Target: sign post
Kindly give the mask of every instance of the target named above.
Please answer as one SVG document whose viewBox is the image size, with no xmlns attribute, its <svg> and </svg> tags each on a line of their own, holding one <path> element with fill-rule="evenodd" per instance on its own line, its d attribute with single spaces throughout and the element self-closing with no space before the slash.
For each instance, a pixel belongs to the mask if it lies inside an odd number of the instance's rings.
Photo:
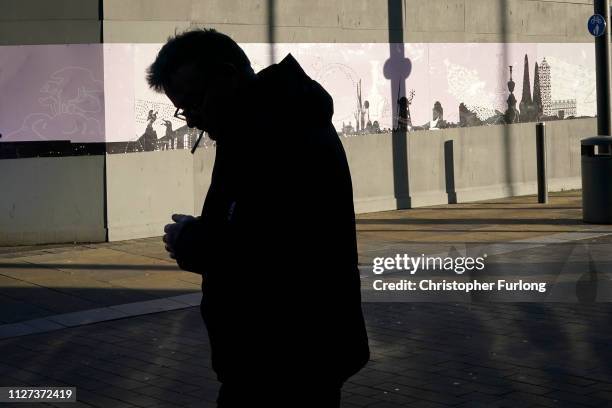
<svg viewBox="0 0 612 408">
<path fill-rule="evenodd" d="M 597 113 L 598 135 L 603 136 L 612 136 L 611 129 L 611 119 L 610 90 L 611 84 L 610 61 L 610 0 L 594 0 L 594 15 L 590 17 L 587 25 L 589 31 L 595 38 L 596 77 L 597 89 Z"/>
</svg>

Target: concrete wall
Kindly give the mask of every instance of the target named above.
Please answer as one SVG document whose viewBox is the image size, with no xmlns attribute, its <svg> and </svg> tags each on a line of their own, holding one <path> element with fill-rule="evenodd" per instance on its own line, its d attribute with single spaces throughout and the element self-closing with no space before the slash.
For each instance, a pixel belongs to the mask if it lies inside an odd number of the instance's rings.
<svg viewBox="0 0 612 408">
<path fill-rule="evenodd" d="M 89 156 L 53 158 L 35 158 L 0 160 L 0 245 L 32 244 L 58 242 L 95 242 L 104 241 L 106 236 L 104 221 L 104 156 Z M 99 16 L 99 0 L 0 0 L 0 45 L 59 44 L 100 43 L 102 25 Z"/>
<path fill-rule="evenodd" d="M 407 42 L 592 42 L 586 28 L 586 21 L 593 11 L 593 0 L 370 0 L 366 1 L 346 0 L 248 0 L 176 0 L 171 2 L 163 0 L 104 0 L 104 42 L 161 42 L 178 30 L 194 26 L 212 27 L 226 33 L 239 42 L 266 42 L 270 40 L 269 22 L 269 4 L 273 3 L 274 42 L 389 42 L 390 34 L 396 38 L 399 34 Z M 395 18 L 389 19 L 389 3 L 393 13 L 400 14 Z"/>
<path fill-rule="evenodd" d="M 115 154 L 107 156 L 108 237 L 111 241 L 163 235 L 163 226 L 171 221 L 171 214 L 176 213 L 199 215 L 210 183 L 215 154 L 214 149 L 199 148 L 193 155 L 187 150 L 174 150 L 154 152 Z"/>
<path fill-rule="evenodd" d="M 31 244 L 59 242 L 99 242 L 105 240 L 104 215 L 103 156 L 82 156 L 78 157 L 36 158 L 0 160 L 0 245 Z"/>
<path fill-rule="evenodd" d="M 372 0 L 366 1 L 344 0 L 251 0 L 247 2 L 239 0 L 76 0 L 0 0 L 0 44 L 98 43 L 103 31 L 103 42 L 161 42 L 177 30 L 200 25 L 216 28 L 230 35 L 240 42 L 265 42 L 269 40 L 269 4 L 273 3 L 274 42 L 389 42 L 390 32 L 403 33 L 404 42 L 592 42 L 586 30 L 586 20 L 593 12 L 593 0 Z M 389 3 L 394 13 L 401 6 L 400 17 L 389 22 Z"/>
<path fill-rule="evenodd" d="M 445 204 L 454 196 L 459 203 L 510 196 L 537 193 L 535 145 L 535 123 L 509 126 L 487 126 L 416 132 L 407 134 L 408 180 L 408 197 L 396 197 L 409 200 L 411 207 Z M 186 150 L 109 155 L 108 160 L 108 213 L 109 241 L 159 235 L 173 212 L 199 215 L 210 181 L 214 159 L 214 149 L 198 149 L 193 156 Z M 387 133 L 342 138 L 352 175 L 356 213 L 396 209 L 392 152 L 392 135 Z M 577 119 L 547 123 L 548 190 L 557 191 L 580 188 L 580 140 L 596 133 L 596 119 Z M 450 171 L 448 142 L 452 142 L 452 166 Z M 450 178 L 454 179 L 454 189 L 449 190 Z"/>
<path fill-rule="evenodd" d="M 462 202 L 516 195 L 536 193 L 535 140 L 535 124 L 521 124 L 511 126 L 488 126 L 417 132 L 407 134 L 409 172 L 408 185 L 411 207 L 448 203 L 447 179 L 449 175 L 445 142 L 453 142 L 453 170 L 456 200 Z M 52 242 L 92 242 L 105 240 L 104 217 L 103 156 L 84 156 L 77 157 L 0 160 L 0 190 L 3 198 L 0 202 L 0 245 Z M 187 150 L 107 155 L 108 238 L 112 241 L 160 235 L 173 212 L 199 215 L 210 182 L 215 150 L 201 148 L 193 155 Z M 395 209 L 391 133 L 342 138 L 347 154 L 352 174 L 356 212 L 363 212 Z M 549 187 L 551 191 L 580 188 L 580 139 L 596 133 L 595 118 L 547 122 Z"/>
<path fill-rule="evenodd" d="M 409 200 L 411 207 L 446 204 L 454 193 L 457 202 L 464 202 L 537 193 L 535 145 L 535 123 L 508 126 L 486 126 L 407 133 L 408 178 L 408 197 L 396 197 Z M 199 216 L 210 181 L 214 159 L 214 150 L 201 148 L 193 155 L 186 150 L 108 155 L 108 210 L 109 240 L 117 240 L 158 235 L 174 211 Z M 392 133 L 342 137 L 352 175 L 356 213 L 397 209 L 394 192 L 394 174 L 392 156 Z M 549 191 L 557 191 L 580 188 L 580 140 L 596 133 L 596 119 L 576 119 L 563 121 L 547 122 L 547 150 Z M 450 171 L 448 142 L 452 142 L 452 166 Z M 454 189 L 448 191 L 451 174 L 454 181 Z"/>
<path fill-rule="evenodd" d="M 203 207 L 204 199 L 210 185 L 215 157 L 215 149 L 210 149 L 198 148 L 193 156 L 193 180 L 194 190 L 193 197 L 194 215 L 200 215 Z"/>
<path fill-rule="evenodd" d="M 536 168 L 535 123 L 509 126 L 486 126 L 411 133 L 407 134 L 408 186 L 410 205 L 414 207 L 449 203 L 455 195 L 457 203 L 511 196 L 537 193 Z M 396 198 L 394 194 L 394 175 L 392 159 L 392 134 L 378 134 L 343 138 L 352 173 L 356 213 L 396 209 Z M 580 139 L 596 134 L 596 119 L 577 119 L 563 121 L 547 122 L 547 146 L 549 191 L 555 191 L 580 188 Z M 449 155 L 448 142 L 452 142 L 452 160 Z"/>
<path fill-rule="evenodd" d="M 108 223 L 109 241 L 163 235 L 163 226 L 170 222 L 172 213 L 194 214 L 194 162 L 189 150 L 172 150 L 160 152 L 148 152 L 107 155 L 107 181 Z"/>
<path fill-rule="evenodd" d="M 102 0 L 0 0 L 0 45 L 84 43 L 159 43 L 177 31 L 196 26 L 213 27 L 232 36 L 238 42 L 385 42 L 403 40 L 407 42 L 592 42 L 585 28 L 586 19 L 592 12 L 592 0 L 312 0 L 251 0 Z M 112 240 L 158 235 L 172 212 L 199 214 L 209 181 L 214 153 L 201 148 L 193 157 L 186 151 L 153 152 L 106 156 L 90 157 L 40 158 L 0 161 L 1 173 L 13 175 L 0 180 L 0 245 L 30 243 L 104 240 L 105 197 L 107 201 L 108 237 Z M 444 162 L 444 143 L 453 140 L 456 194 L 459 201 L 535 191 L 532 140 L 533 124 L 504 127 L 487 127 L 415 133 L 408 136 L 409 178 L 409 197 L 413 206 L 447 202 Z M 352 170 L 357 211 L 370 211 L 395 208 L 389 134 L 344 139 Z M 549 134 L 555 133 L 554 153 L 549 156 L 552 175 L 551 189 L 577 187 L 579 161 L 577 138 L 594 133 L 594 119 L 551 123 Z M 270 3 L 274 9 L 270 18 Z"/>
<path fill-rule="evenodd" d="M 377 0 L 366 1 L 344 0 L 276 0 L 254 0 L 246 2 L 239 0 L 178 0 L 170 2 L 163 0 L 103 0 L 103 39 L 105 43 L 161 43 L 176 32 L 197 26 L 211 27 L 228 34 L 239 42 L 387 42 L 401 38 L 408 42 L 581 42 L 592 41 L 585 29 L 585 21 L 592 12 L 592 0 L 543 1 L 531 0 Z M 532 152 L 525 141 L 530 139 L 534 124 L 512 127 L 485 127 L 409 134 L 409 139 L 410 200 L 413 206 L 447 202 L 444 160 L 444 141 L 454 140 L 457 199 L 465 200 L 535 192 L 535 164 L 531 158 Z M 213 152 L 200 149 L 193 158 L 171 155 L 166 152 L 108 157 L 109 236 L 111 240 L 144 236 L 159 232 L 172 212 L 181 208 L 199 215 L 210 178 Z M 353 174 L 357 211 L 371 211 L 396 208 L 396 199 L 393 195 L 393 174 L 389 134 L 344 139 Z M 184 160 L 192 160 L 193 192 L 171 182 L 163 189 L 150 186 L 149 174 L 134 169 L 167 166 L 185 175 Z M 149 212 L 138 210 L 139 219 L 126 216 L 136 196 L 136 202 L 156 202 L 154 207 L 146 206 Z M 487 160 L 492 155 L 484 149 L 496 149 L 498 169 L 491 174 Z M 558 189 L 576 187 L 574 178 L 550 183 Z M 553 125 L 560 128 L 577 126 L 579 121 Z M 574 129 L 560 130 L 559 138 L 568 137 Z M 399 17 L 389 19 L 389 3 L 394 15 L 401 8 Z M 570 168 L 568 178 L 577 177 L 576 168 Z M 269 27 L 271 3 L 274 28 Z M 126 178 L 134 181 L 129 187 L 124 185 Z M 520 172 L 522 164 L 529 166 Z"/>
<path fill-rule="evenodd" d="M 0 0 L 0 45 L 53 44 L 100 43 L 102 25 L 99 16 L 99 0 Z"/>
</svg>

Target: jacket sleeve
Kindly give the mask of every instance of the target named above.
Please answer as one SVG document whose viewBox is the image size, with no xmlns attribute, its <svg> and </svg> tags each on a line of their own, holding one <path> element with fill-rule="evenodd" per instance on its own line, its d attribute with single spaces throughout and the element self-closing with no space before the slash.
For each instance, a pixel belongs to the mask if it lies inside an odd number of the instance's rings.
<svg viewBox="0 0 612 408">
<path fill-rule="evenodd" d="M 221 228 L 220 223 L 224 200 L 223 191 L 219 186 L 226 177 L 223 170 L 225 158 L 223 149 L 219 145 L 217 148 L 210 186 L 206 196 L 201 215 L 184 226 L 180 232 L 175 243 L 175 256 L 178 266 L 183 270 L 204 275 L 214 262 L 215 252 L 218 247 L 221 236 Z"/>
<path fill-rule="evenodd" d="M 182 269 L 186 271 L 202 274 L 204 270 L 204 254 L 208 239 L 206 229 L 203 221 L 201 217 L 197 217 L 196 219 L 185 224 L 179 234 L 175 243 L 175 255 L 178 266 Z"/>
</svg>

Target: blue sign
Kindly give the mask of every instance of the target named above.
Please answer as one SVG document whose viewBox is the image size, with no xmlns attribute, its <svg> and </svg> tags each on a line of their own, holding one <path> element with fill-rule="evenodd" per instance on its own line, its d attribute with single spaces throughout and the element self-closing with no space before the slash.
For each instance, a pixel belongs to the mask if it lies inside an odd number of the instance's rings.
<svg viewBox="0 0 612 408">
<path fill-rule="evenodd" d="M 602 15 L 598 14 L 594 14 L 589 18 L 588 23 L 588 29 L 591 34 L 595 37 L 600 37 L 605 33 L 606 27 L 606 23 L 605 19 Z"/>
</svg>

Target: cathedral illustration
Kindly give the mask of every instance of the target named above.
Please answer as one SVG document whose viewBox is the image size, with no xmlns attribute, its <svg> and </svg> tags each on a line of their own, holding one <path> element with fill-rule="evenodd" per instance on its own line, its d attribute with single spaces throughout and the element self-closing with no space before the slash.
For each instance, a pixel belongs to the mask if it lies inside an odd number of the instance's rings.
<svg viewBox="0 0 612 408">
<path fill-rule="evenodd" d="M 518 110 L 516 108 L 516 101 L 513 95 L 514 83 L 512 80 L 512 67 L 510 67 L 510 79 L 508 86 L 510 93 L 508 100 L 508 109 L 506 112 L 506 123 L 527 122 L 537 121 L 545 119 L 563 119 L 577 115 L 577 106 L 576 99 L 552 100 L 551 73 L 551 67 L 544 57 L 539 65 L 535 63 L 534 73 L 533 94 L 531 92 L 531 85 L 529 71 L 529 63 L 528 56 L 526 53 L 524 61 L 523 82 L 522 95 Z"/>
</svg>

